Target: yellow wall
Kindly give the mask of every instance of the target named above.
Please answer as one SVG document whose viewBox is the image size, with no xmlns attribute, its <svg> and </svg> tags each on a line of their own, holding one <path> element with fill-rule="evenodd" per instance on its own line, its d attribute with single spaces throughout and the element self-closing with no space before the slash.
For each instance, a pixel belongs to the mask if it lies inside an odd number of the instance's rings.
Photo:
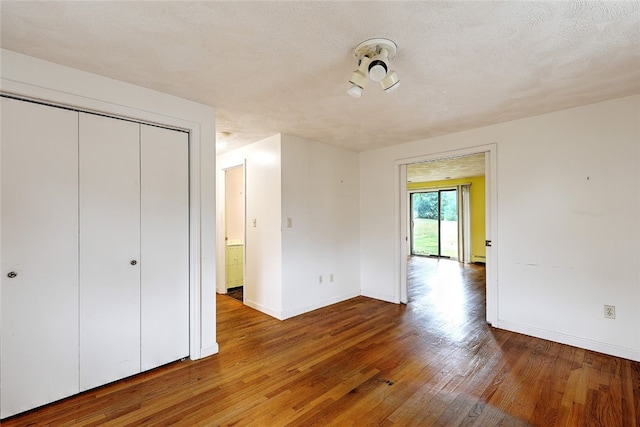
<svg viewBox="0 0 640 427">
<path fill-rule="evenodd" d="M 485 179 L 483 175 L 477 177 L 473 177 L 440 181 L 408 183 L 407 189 L 412 191 L 416 190 L 441 189 L 451 187 L 467 183 L 471 183 L 470 190 L 470 211 L 471 215 L 470 222 L 471 228 L 470 232 L 471 236 L 471 262 L 485 262 Z"/>
</svg>

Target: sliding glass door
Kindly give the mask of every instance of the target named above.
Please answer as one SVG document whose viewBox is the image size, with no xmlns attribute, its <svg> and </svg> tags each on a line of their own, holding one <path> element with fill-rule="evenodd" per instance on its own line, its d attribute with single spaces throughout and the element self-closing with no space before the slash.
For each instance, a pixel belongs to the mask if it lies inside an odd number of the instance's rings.
<svg viewBox="0 0 640 427">
<path fill-rule="evenodd" d="M 436 257 L 457 258 L 458 254 L 458 205 L 457 189 L 449 189 L 447 190 L 437 190 L 411 193 L 411 210 L 412 214 L 411 227 L 411 254 Z"/>
</svg>

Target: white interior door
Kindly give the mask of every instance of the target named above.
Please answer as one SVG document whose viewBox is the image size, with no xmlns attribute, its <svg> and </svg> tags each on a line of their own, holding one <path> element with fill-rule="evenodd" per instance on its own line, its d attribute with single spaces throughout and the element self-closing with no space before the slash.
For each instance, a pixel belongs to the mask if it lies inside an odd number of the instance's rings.
<svg viewBox="0 0 640 427">
<path fill-rule="evenodd" d="M 80 265 L 80 390 L 86 390 L 140 372 L 140 171 L 139 124 L 80 112 L 79 123 L 80 188 L 79 196 L 80 225 L 79 229 Z"/>
<path fill-rule="evenodd" d="M 141 125 L 141 315 L 141 363 L 143 371 L 162 365 L 189 355 L 189 192 L 188 133 L 145 125 Z"/>
<path fill-rule="evenodd" d="M 78 220 L 78 112 L 5 98 L 1 98 L 1 262 L 2 266 L 1 289 L 1 352 L 0 383 L 1 417 L 6 417 L 59 399 L 78 392 L 78 255 L 77 242 Z"/>
</svg>

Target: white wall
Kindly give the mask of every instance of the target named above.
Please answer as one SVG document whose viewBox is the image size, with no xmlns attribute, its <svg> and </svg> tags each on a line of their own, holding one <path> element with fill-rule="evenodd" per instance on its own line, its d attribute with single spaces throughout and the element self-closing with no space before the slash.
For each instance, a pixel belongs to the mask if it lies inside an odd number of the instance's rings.
<svg viewBox="0 0 640 427">
<path fill-rule="evenodd" d="M 73 107 L 83 110 L 91 111 L 184 129 L 190 133 L 190 251 L 191 321 L 190 354 L 193 359 L 219 352 L 216 340 L 215 307 L 215 144 L 214 108 L 137 86 L 22 55 L 6 50 L 1 50 L 0 90 L 6 94 L 11 94 Z"/>
<path fill-rule="evenodd" d="M 288 135 L 282 135 L 282 205 L 283 319 L 356 296 L 360 294 L 359 265 L 359 153 Z M 292 218 L 292 228 L 287 227 L 287 218 Z M 319 275 L 323 275 L 323 283 L 319 283 Z"/>
<path fill-rule="evenodd" d="M 245 304 L 271 315 L 280 318 L 282 310 L 282 248 L 280 224 L 281 212 L 281 145 L 280 136 L 276 135 L 253 144 L 246 151 L 246 202 L 245 281 L 244 292 Z"/>
<path fill-rule="evenodd" d="M 324 306 L 356 296 L 360 294 L 359 268 L 359 198 L 359 160 L 358 153 L 288 135 L 276 135 L 266 139 L 219 156 L 217 161 L 219 182 L 223 182 L 224 169 L 245 163 L 246 185 L 245 304 L 280 319 L 288 318 Z M 218 227 L 224 227 L 224 186 L 218 185 Z M 218 265 L 224 265 L 223 251 L 219 250 Z M 223 236 L 218 239 L 219 248 L 224 248 Z M 224 282 L 223 272 L 219 270 L 219 284 Z M 292 218 L 292 228 L 287 228 L 287 218 Z M 317 283 L 323 274 L 323 284 Z M 217 292 L 225 292 L 220 286 Z M 254 218 L 257 222 L 253 228 Z"/>
<path fill-rule="evenodd" d="M 361 203 L 360 207 L 361 253 L 360 263 L 363 293 L 392 301 L 398 298 L 399 280 L 394 251 L 398 208 L 394 195 L 398 160 L 429 155 L 493 143 L 497 144 L 497 175 L 491 184 L 497 186 L 497 228 L 493 236 L 497 267 L 498 327 L 640 361 L 640 209 L 640 96 L 634 96 L 368 152 L 361 153 Z M 616 305 L 616 320 L 604 319 L 603 304 Z"/>
<path fill-rule="evenodd" d="M 281 214 L 281 135 L 275 135 L 237 150 L 218 156 L 218 177 L 226 168 L 245 163 L 245 173 L 246 217 L 245 224 L 245 260 L 244 301 L 247 305 L 277 318 L 281 318 L 282 308 L 282 244 L 280 224 Z M 218 185 L 218 196 L 219 206 L 217 223 L 219 227 L 224 227 L 224 190 L 222 185 Z M 218 266 L 224 266 L 224 251 L 219 251 Z M 224 271 L 220 271 L 218 281 L 224 284 Z M 224 248 L 224 238 L 218 238 L 218 246 Z M 217 292 L 224 292 L 219 286 Z"/>
</svg>

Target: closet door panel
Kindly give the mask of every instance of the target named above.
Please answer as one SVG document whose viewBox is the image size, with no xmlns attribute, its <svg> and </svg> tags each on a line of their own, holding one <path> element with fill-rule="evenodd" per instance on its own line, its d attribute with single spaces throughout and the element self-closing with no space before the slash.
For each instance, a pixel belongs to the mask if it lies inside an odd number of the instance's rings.
<svg viewBox="0 0 640 427">
<path fill-rule="evenodd" d="M 147 370 L 189 355 L 189 214 L 188 133 L 141 125 L 141 298 L 141 344 L 142 370 Z"/>
<path fill-rule="evenodd" d="M 5 417 L 78 393 L 78 254 L 77 241 L 78 219 L 78 175 L 78 113 L 71 111 L 2 97 L 1 102 L 1 273 L 1 308 L 0 383 L 1 417 Z"/>
<path fill-rule="evenodd" d="M 90 114 L 80 113 L 79 128 L 80 166 L 79 170 L 80 262 L 80 389 L 85 390 L 140 372 L 140 187 L 139 124 Z"/>
</svg>

